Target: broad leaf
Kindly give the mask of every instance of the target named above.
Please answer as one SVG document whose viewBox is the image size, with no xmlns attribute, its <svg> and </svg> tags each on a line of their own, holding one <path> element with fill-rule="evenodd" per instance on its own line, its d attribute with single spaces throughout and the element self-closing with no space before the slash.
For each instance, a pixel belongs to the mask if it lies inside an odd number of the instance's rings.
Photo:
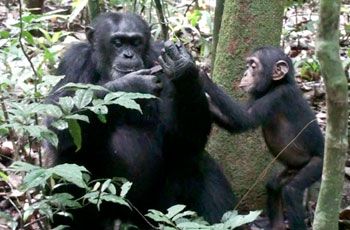
<svg viewBox="0 0 350 230">
<path fill-rule="evenodd" d="M 74 103 L 78 109 L 82 109 L 83 108 L 89 104 L 90 104 L 93 98 L 93 92 L 92 90 L 88 90 L 80 89 L 75 92 L 75 96 L 73 98 Z"/>
<path fill-rule="evenodd" d="M 73 139 L 73 141 L 77 148 L 76 151 L 79 151 L 81 148 L 82 143 L 81 130 L 80 126 L 77 120 L 67 120 L 69 129 L 69 131 Z"/>
<path fill-rule="evenodd" d="M 74 184 L 82 188 L 86 188 L 87 186 L 84 180 L 83 175 L 84 172 L 88 172 L 88 171 L 85 167 L 76 165 L 77 164 L 61 164 L 49 169 L 48 170 L 52 173 L 57 175 L 61 177 L 65 180 Z"/>
</svg>

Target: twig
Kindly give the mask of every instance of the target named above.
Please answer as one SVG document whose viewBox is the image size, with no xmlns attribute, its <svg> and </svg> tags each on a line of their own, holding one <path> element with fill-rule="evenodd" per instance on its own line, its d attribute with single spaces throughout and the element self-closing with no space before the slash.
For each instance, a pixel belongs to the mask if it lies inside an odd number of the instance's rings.
<svg viewBox="0 0 350 230">
<path fill-rule="evenodd" d="M 18 0 L 19 6 L 20 27 L 19 42 L 21 49 L 24 55 L 28 61 L 32 70 L 34 74 L 34 101 L 37 102 L 37 100 L 36 96 L 38 91 L 37 86 L 39 77 L 37 72 L 30 58 L 26 52 L 24 46 L 22 42 L 23 30 L 22 11 L 22 4 L 21 0 Z M 38 150 L 39 162 L 40 167 L 42 167 L 42 155 L 40 147 Z M 34 115 L 35 123 L 37 126 L 39 123 L 37 114 Z"/>
<path fill-rule="evenodd" d="M 139 214 L 141 218 L 153 229 L 158 229 L 156 230 L 161 229 L 155 226 L 149 221 L 147 219 L 132 203 L 130 201 L 126 200 L 129 205 L 130 205 L 133 210 L 137 212 L 138 216 Z"/>
<path fill-rule="evenodd" d="M 14 130 L 12 129 L 14 128 L 9 127 L 9 137 L 10 141 L 12 144 L 14 149 L 14 153 L 13 155 L 15 160 L 19 159 L 19 149 L 15 143 L 15 141 L 19 138 L 16 135 Z M 6 124 L 10 124 L 9 117 L 9 115 L 5 104 L 4 99 L 2 96 L 0 99 L 1 110 L 2 109 L 5 121 Z M 13 160 L 12 158 L 6 157 L 8 159 Z"/>
<path fill-rule="evenodd" d="M 35 81 L 38 79 L 38 75 L 33 63 L 32 62 L 30 58 L 26 52 L 24 46 L 22 42 L 23 30 L 22 13 L 22 5 L 21 0 L 18 0 L 19 5 L 19 9 L 20 25 L 19 43 L 22 51 L 29 63 L 33 72 L 35 77 Z M 36 81 L 34 85 L 35 95 L 37 92 L 37 86 Z"/>
<path fill-rule="evenodd" d="M 299 133 L 280 151 L 274 158 L 265 168 L 258 177 L 253 184 L 243 196 L 237 204 L 234 209 L 236 210 L 238 207 L 258 183 L 261 179 L 265 177 L 267 173 L 271 168 L 272 166 L 281 154 L 295 141 L 308 126 L 312 123 L 318 119 L 313 119 L 303 127 Z"/>
</svg>

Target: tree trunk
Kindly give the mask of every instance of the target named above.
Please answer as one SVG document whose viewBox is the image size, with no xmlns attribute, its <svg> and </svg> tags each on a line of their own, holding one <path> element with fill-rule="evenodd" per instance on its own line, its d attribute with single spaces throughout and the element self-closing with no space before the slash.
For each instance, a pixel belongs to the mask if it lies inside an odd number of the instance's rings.
<svg viewBox="0 0 350 230">
<path fill-rule="evenodd" d="M 341 0 L 321 0 L 319 29 L 317 40 L 316 53 L 320 61 L 321 71 L 325 81 L 327 98 L 326 97 L 327 109 L 327 124 L 326 131 L 325 154 L 321 186 L 313 225 L 313 229 L 318 230 L 338 229 L 338 223 L 339 213 L 344 176 L 344 169 L 348 144 L 347 137 L 347 121 L 348 115 L 347 90 L 347 81 L 345 75 L 339 56 L 339 17 Z"/>
<path fill-rule="evenodd" d="M 168 27 L 166 22 L 165 19 L 163 12 L 163 7 L 160 0 L 154 0 L 156 7 L 156 11 L 159 23 L 160 23 L 162 34 L 162 40 L 168 40 Z"/>
<path fill-rule="evenodd" d="M 94 21 L 92 20 L 100 14 L 100 11 L 99 0 L 89 0 L 88 3 L 88 9 L 90 21 Z"/>
<path fill-rule="evenodd" d="M 212 56 L 212 68 L 214 65 L 215 57 L 217 46 L 221 24 L 224 7 L 225 0 L 216 0 L 216 4 L 215 11 L 214 20 L 213 37 Z"/>
<path fill-rule="evenodd" d="M 232 0 L 225 1 L 223 15 L 214 65 L 213 74 L 214 81 L 226 90 L 226 91 L 237 99 L 243 98 L 243 92 L 239 90 L 238 83 L 245 68 L 245 58 L 254 48 L 265 45 L 279 45 L 282 27 L 284 7 L 284 1 L 276 0 Z M 272 158 L 268 152 L 260 131 L 253 131 L 238 135 L 233 136 L 224 131 L 215 128 L 212 133 L 212 137 L 208 147 L 209 152 L 220 162 L 236 193 L 240 197 L 246 193 Z M 240 209 L 254 209 L 261 208 L 265 202 L 265 181 L 260 181 L 244 201 Z"/>
</svg>

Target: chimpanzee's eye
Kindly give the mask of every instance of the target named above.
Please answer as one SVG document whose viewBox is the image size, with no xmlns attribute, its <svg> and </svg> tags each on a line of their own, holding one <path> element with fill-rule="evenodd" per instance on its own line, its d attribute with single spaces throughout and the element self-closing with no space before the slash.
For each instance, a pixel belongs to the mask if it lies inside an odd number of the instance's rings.
<svg viewBox="0 0 350 230">
<path fill-rule="evenodd" d="M 122 45 L 122 41 L 119 39 L 117 38 L 113 40 L 113 44 L 117 47 L 121 47 Z"/>
<path fill-rule="evenodd" d="M 142 42 L 141 38 L 136 38 L 131 41 L 131 45 L 136 47 L 142 44 Z"/>
</svg>

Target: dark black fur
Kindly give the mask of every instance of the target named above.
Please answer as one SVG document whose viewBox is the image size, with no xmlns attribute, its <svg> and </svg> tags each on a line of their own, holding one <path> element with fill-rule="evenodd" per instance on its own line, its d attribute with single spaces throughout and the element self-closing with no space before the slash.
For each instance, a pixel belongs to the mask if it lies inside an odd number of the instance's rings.
<svg viewBox="0 0 350 230">
<path fill-rule="evenodd" d="M 151 43 L 148 26 L 138 15 L 130 14 L 108 13 L 97 18 L 93 25 L 93 37 L 88 33 L 89 42 L 82 42 L 71 46 L 65 54 L 60 64 L 58 73 L 66 76 L 55 87 L 47 101 L 54 102 L 68 93 L 54 91 L 69 82 L 91 83 L 105 86 L 114 91 L 144 92 L 159 95 L 159 99 L 140 101 L 143 113 L 117 106 L 110 106 L 106 124 L 101 123 L 96 116 L 89 114 L 90 124 L 80 122 L 82 130 L 82 148 L 77 152 L 68 131 L 56 131 L 59 137 L 58 149 L 50 148 L 49 152 L 54 160 L 54 164 L 73 163 L 84 165 L 92 174 L 94 178 L 124 177 L 134 183 L 127 197 L 142 213 L 151 208 L 164 210 L 174 204 L 185 204 L 188 208 L 197 212 L 211 223 L 219 221 L 223 213 L 233 208 L 233 194 L 227 181 L 216 163 L 204 150 L 211 127 L 211 119 L 207 101 L 198 77 L 198 69 L 193 65 L 188 66 L 180 65 L 175 69 L 171 66 L 163 66 L 164 72 L 175 71 L 172 76 L 162 73 L 155 77 L 148 74 L 130 73 L 113 79 L 107 70 L 120 52 L 130 52 L 126 56 L 141 56 L 145 69 L 152 67 L 160 53 L 161 43 Z M 74 213 L 74 221 L 70 224 L 73 229 L 111 229 L 115 219 L 138 215 L 114 205 L 104 205 L 99 213 L 94 206 L 85 208 Z M 130 50 L 122 50 L 113 55 L 114 46 L 108 48 L 110 31 L 117 31 L 122 33 L 135 32 L 142 33 L 145 44 L 136 51 Z M 171 51 L 175 46 L 169 43 L 165 45 L 164 64 L 168 64 L 166 56 L 173 56 L 180 51 L 184 52 L 183 47 L 176 46 L 178 51 Z M 184 55 L 178 61 L 182 63 L 192 63 L 191 59 Z M 107 48 L 103 47 L 105 41 Z M 131 60 L 124 57 L 126 61 Z M 187 59 L 181 62 L 182 58 Z"/>
<path fill-rule="evenodd" d="M 302 95 L 294 80 L 294 70 L 291 60 L 280 49 L 272 47 L 263 47 L 253 52 L 252 57 L 257 57 L 262 65 L 262 71 L 259 75 L 258 80 L 250 94 L 250 101 L 243 106 L 233 100 L 221 89 L 212 82 L 207 76 L 202 78 L 205 90 L 210 98 L 211 110 L 215 120 L 220 126 L 232 133 L 240 132 L 261 126 L 267 146 L 275 157 L 310 121 L 315 120 L 315 115 Z M 309 125 L 293 143 L 278 159 L 287 167 L 278 177 L 271 179 L 267 186 L 268 194 L 268 213 L 274 229 L 283 227 L 283 208 L 286 208 L 290 229 L 306 229 L 304 211 L 302 204 L 303 193 L 306 188 L 321 178 L 322 168 L 324 143 L 324 139 L 316 120 Z M 289 66 L 289 72 L 280 80 L 272 80 L 272 74 L 275 63 L 280 60 L 285 61 Z"/>
</svg>

